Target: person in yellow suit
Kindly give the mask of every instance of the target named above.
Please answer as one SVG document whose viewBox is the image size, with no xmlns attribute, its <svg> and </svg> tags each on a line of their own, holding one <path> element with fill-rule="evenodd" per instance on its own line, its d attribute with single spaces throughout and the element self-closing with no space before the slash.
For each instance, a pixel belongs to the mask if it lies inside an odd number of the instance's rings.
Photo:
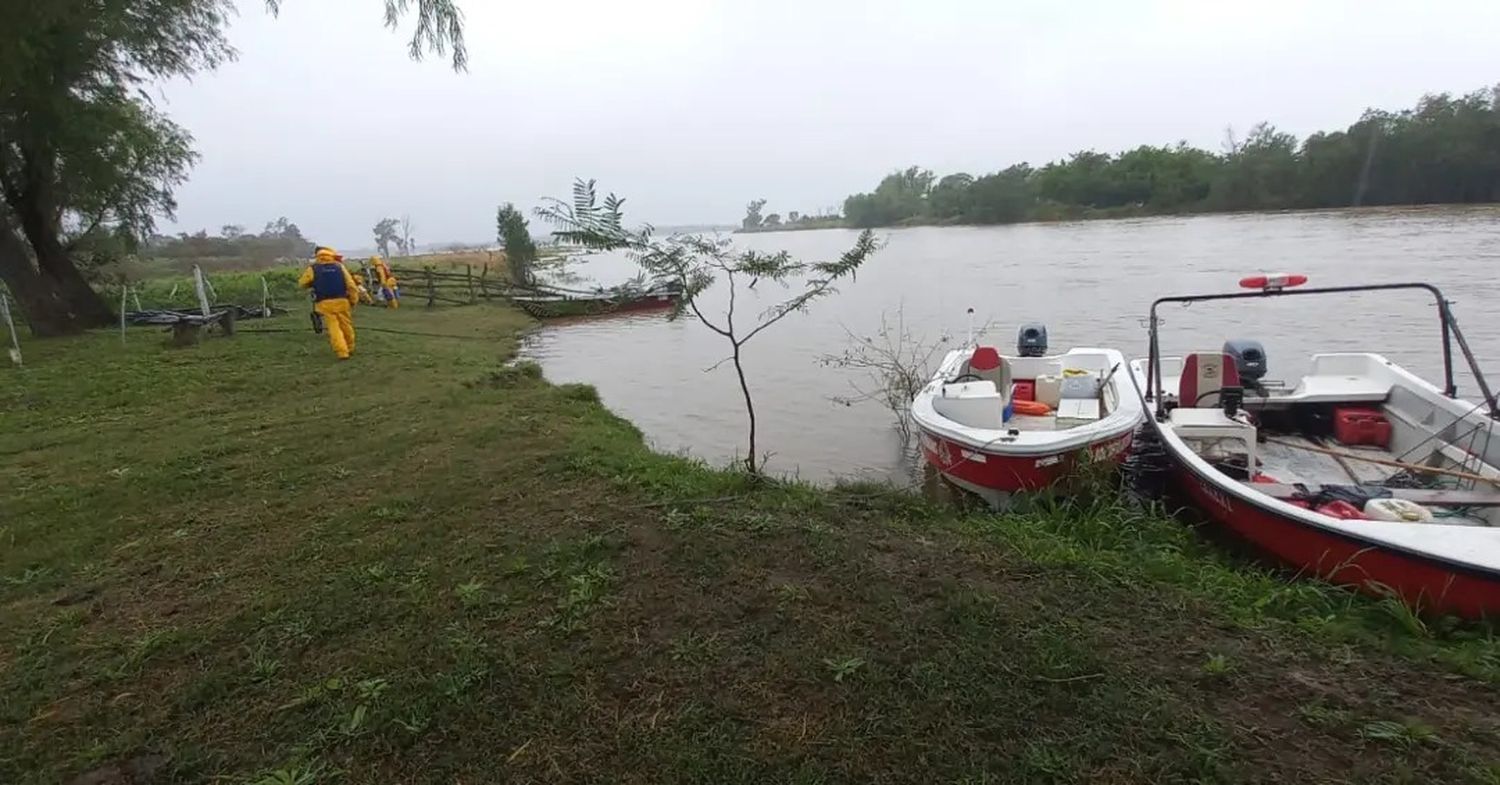
<svg viewBox="0 0 1500 785">
<path fill-rule="evenodd" d="M 375 279 L 375 283 L 380 287 L 383 298 L 388 308 L 398 308 L 400 294 L 397 280 L 391 269 L 379 255 L 371 257 L 370 261 Z"/>
<path fill-rule="evenodd" d="M 364 277 L 358 273 L 350 273 L 354 281 L 357 289 L 358 295 L 357 299 L 360 304 L 370 305 L 374 304 L 374 300 L 365 284 Z"/>
<path fill-rule="evenodd" d="M 311 289 L 315 300 L 314 310 L 322 316 L 332 350 L 339 359 L 348 359 L 355 347 L 355 334 L 352 317 L 353 306 L 358 302 L 358 287 L 348 270 L 338 261 L 339 256 L 331 249 L 321 247 L 316 250 L 314 261 L 302 273 L 298 282 L 300 287 Z"/>
</svg>

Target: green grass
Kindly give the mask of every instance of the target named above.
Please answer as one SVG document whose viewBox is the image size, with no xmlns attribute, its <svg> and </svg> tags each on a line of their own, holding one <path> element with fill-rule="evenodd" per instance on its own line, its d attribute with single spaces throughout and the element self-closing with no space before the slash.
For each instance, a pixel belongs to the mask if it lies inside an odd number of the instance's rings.
<svg viewBox="0 0 1500 785">
<path fill-rule="evenodd" d="M 610 414 L 586 385 L 550 386 L 532 364 L 507 365 L 529 320 L 507 309 L 473 307 L 358 311 L 357 325 L 481 340 L 361 332 L 355 359 L 339 364 L 299 314 L 242 329 L 289 329 L 173 350 L 145 329 L 26 344 L 27 367 L 0 372 L 0 783 L 53 783 L 88 772 L 149 773 L 150 782 L 312 783 L 459 782 L 880 782 L 1495 781 L 1499 658 L 1491 628 L 1426 619 L 1416 626 L 1384 604 L 1242 564 L 1182 525 L 1098 493 L 1077 492 L 1011 516 L 953 512 L 883 488 L 766 482 L 648 451 L 636 428 Z"/>
<path fill-rule="evenodd" d="M 213 304 L 235 304 L 248 307 L 260 307 L 264 294 L 268 293 L 273 304 L 285 308 L 301 308 L 307 301 L 306 293 L 297 286 L 297 279 L 303 269 L 301 265 L 275 267 L 252 272 L 208 272 L 206 277 L 214 293 L 209 298 Z M 127 309 L 134 310 L 138 304 L 142 309 L 197 309 L 198 303 L 193 276 L 180 274 L 164 274 L 129 283 L 130 293 L 126 301 Z M 118 307 L 121 292 L 118 283 L 110 283 L 99 287 L 103 296 L 113 307 Z"/>
</svg>

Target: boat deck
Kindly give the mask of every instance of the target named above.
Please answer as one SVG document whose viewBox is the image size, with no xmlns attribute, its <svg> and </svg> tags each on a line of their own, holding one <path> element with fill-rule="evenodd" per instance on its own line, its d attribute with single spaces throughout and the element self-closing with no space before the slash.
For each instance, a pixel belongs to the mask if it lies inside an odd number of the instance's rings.
<svg viewBox="0 0 1500 785">
<path fill-rule="evenodd" d="M 1383 484 L 1395 470 L 1388 467 L 1347 458 L 1339 458 L 1299 447 L 1323 448 L 1313 440 L 1298 436 L 1274 436 L 1275 441 L 1266 441 L 1258 445 L 1259 470 L 1280 482 L 1314 484 Z M 1379 459 L 1393 460 L 1398 457 L 1386 449 L 1375 447 L 1352 447 L 1340 446 L 1340 450 L 1353 454 L 1360 454 Z"/>
<path fill-rule="evenodd" d="M 1258 482 L 1270 483 L 1280 487 L 1299 486 L 1315 488 L 1323 486 L 1356 486 L 1373 487 L 1386 486 L 1399 471 L 1391 467 L 1359 460 L 1359 456 L 1388 461 L 1402 460 L 1402 456 L 1380 447 L 1369 446 L 1329 445 L 1299 435 L 1277 434 L 1257 445 Z M 1487 527 L 1492 525 L 1486 518 L 1475 513 L 1461 491 L 1451 500 L 1444 500 L 1440 489 L 1431 489 L 1413 495 L 1434 495 L 1428 504 L 1442 524 Z M 1236 457 L 1233 443 L 1205 442 L 1196 452 L 1212 462 L 1243 459 L 1243 453 Z M 1334 456 L 1319 451 L 1334 446 L 1344 455 Z M 1406 496 L 1398 487 L 1394 492 L 1397 496 Z"/>
</svg>

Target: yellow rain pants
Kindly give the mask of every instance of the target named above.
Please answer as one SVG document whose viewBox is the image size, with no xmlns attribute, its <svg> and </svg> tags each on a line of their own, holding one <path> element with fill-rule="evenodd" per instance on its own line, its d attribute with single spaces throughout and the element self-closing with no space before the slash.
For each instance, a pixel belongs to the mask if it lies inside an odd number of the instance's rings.
<svg viewBox="0 0 1500 785">
<path fill-rule="evenodd" d="M 322 315 L 326 334 L 334 354 L 340 359 L 346 359 L 353 353 L 355 346 L 355 333 L 350 302 L 345 299 L 329 299 L 315 303 L 315 310 Z"/>
<path fill-rule="evenodd" d="M 353 277 L 343 265 L 339 264 L 338 269 L 343 281 L 342 294 L 318 300 L 313 307 L 322 317 L 331 348 L 339 359 L 348 359 L 355 347 L 355 334 L 352 318 L 352 308 L 358 303 L 359 289 Z M 315 279 L 314 266 L 309 265 L 302 273 L 298 282 L 301 288 L 313 288 Z M 316 263 L 327 265 L 327 260 Z"/>
</svg>

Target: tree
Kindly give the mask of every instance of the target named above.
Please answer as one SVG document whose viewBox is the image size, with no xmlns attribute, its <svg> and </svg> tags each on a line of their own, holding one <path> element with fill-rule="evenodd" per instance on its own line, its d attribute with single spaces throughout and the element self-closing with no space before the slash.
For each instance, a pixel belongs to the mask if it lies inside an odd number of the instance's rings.
<svg viewBox="0 0 1500 785">
<path fill-rule="evenodd" d="M 793 210 L 788 212 L 787 221 L 790 224 L 795 224 L 799 222 L 801 218 L 799 211 Z"/>
<path fill-rule="evenodd" d="M 852 196 L 845 201 L 845 214 L 850 223 L 857 227 L 887 226 L 918 217 L 925 212 L 927 200 L 934 181 L 933 172 L 913 166 L 887 175 L 872 193 Z"/>
<path fill-rule="evenodd" d="M 1285 208 L 1293 204 L 1298 190 L 1296 179 L 1298 175 L 1298 141 L 1293 135 L 1279 132 L 1268 123 L 1260 123 L 1253 127 L 1249 135 L 1224 156 L 1222 165 L 1209 195 L 1219 210 L 1256 210 Z"/>
<path fill-rule="evenodd" d="M 572 203 L 550 198 L 536 211 L 538 216 L 557 226 L 556 237 L 599 250 L 626 250 L 648 274 L 670 281 L 681 287 L 682 295 L 669 317 L 675 319 L 689 312 L 704 326 L 728 342 L 731 355 L 721 362 L 732 362 L 738 379 L 748 418 L 748 451 L 744 467 L 754 475 L 764 467 L 757 454 L 757 423 L 754 404 L 742 362 L 745 345 L 753 338 L 790 315 L 805 311 L 813 302 L 836 293 L 836 285 L 847 279 L 852 280 L 859 268 L 879 247 L 872 233 L 864 230 L 851 248 L 834 261 L 810 263 L 794 260 L 786 251 L 768 253 L 752 250 L 735 250 L 728 239 L 696 236 L 673 236 L 664 240 L 655 239 L 649 226 L 633 231 L 624 228 L 621 200 L 611 193 L 599 204 L 594 181 L 575 181 Z M 797 293 L 759 312 L 748 324 L 737 310 L 740 283 L 766 278 L 789 287 L 801 286 Z M 703 294 L 721 277 L 726 284 L 728 301 L 723 314 L 709 315 L 700 301 Z"/>
<path fill-rule="evenodd" d="M 224 239 L 233 241 L 244 235 L 245 231 L 243 225 L 227 224 L 221 227 L 221 235 Z"/>
<path fill-rule="evenodd" d="M 410 216 L 404 214 L 398 222 L 398 235 L 394 240 L 396 243 L 399 251 L 402 256 L 411 256 L 415 251 L 415 245 L 411 233 L 413 226 Z"/>
<path fill-rule="evenodd" d="M 932 217 L 939 219 L 955 219 L 961 217 L 969 208 L 969 189 L 975 181 L 974 177 L 966 173 L 958 173 L 942 177 L 936 184 L 929 195 L 928 208 Z"/>
<path fill-rule="evenodd" d="M 81 251 L 82 238 L 99 238 L 103 232 L 131 243 L 149 236 L 156 216 L 173 214 L 173 190 L 196 159 L 189 134 L 155 109 L 145 88 L 150 83 L 212 69 L 235 55 L 223 34 L 234 9 L 230 0 L 94 0 L 90 2 L 7 3 L 5 23 L 0 29 L 0 198 L 0 265 L 0 276 L 15 295 L 32 330 L 39 335 L 59 334 L 114 322 L 109 307 L 89 285 L 84 266 L 92 256 Z M 455 67 L 462 68 L 465 58 L 460 18 L 452 0 L 386 0 L 386 21 L 392 26 L 414 9 L 418 21 L 411 52 L 452 50 Z"/>
<path fill-rule="evenodd" d="M 765 199 L 758 199 L 750 202 L 747 206 L 747 211 L 746 215 L 742 220 L 742 228 L 749 230 L 757 228 L 762 224 L 762 211 L 767 202 Z"/>
<path fill-rule="evenodd" d="M 779 213 L 770 213 L 764 220 L 763 226 L 771 228 L 779 228 L 782 223 L 782 219 Z"/>
<path fill-rule="evenodd" d="M 1500 90 L 1498 86 L 1456 97 L 1446 94 L 1425 95 L 1414 108 L 1398 112 L 1368 110 L 1346 130 L 1315 133 L 1301 142 L 1265 123 L 1254 126 L 1243 139 L 1227 128 L 1220 153 L 1199 149 L 1182 142 L 1160 146 L 1144 145 L 1116 154 L 1085 150 L 1035 171 L 1024 163 L 976 179 L 962 173 L 945 176 L 923 193 L 931 175 L 914 167 L 887 175 L 873 192 L 850 195 L 845 202 L 846 222 L 859 227 L 891 225 L 916 220 L 992 223 L 1086 215 L 1094 211 L 1160 213 L 1212 210 L 1256 210 L 1361 205 L 1500 202 Z"/>
<path fill-rule="evenodd" d="M 373 229 L 375 243 L 383 257 L 390 258 L 390 250 L 392 243 L 398 240 L 397 229 L 398 221 L 394 218 L 387 217 L 379 220 L 375 225 Z"/>
<path fill-rule="evenodd" d="M 505 252 L 507 265 L 512 283 L 518 286 L 529 287 L 535 285 L 534 265 L 537 255 L 537 250 L 529 231 L 528 222 L 520 211 L 510 203 L 506 203 L 497 210 L 497 237 Z"/>
</svg>

